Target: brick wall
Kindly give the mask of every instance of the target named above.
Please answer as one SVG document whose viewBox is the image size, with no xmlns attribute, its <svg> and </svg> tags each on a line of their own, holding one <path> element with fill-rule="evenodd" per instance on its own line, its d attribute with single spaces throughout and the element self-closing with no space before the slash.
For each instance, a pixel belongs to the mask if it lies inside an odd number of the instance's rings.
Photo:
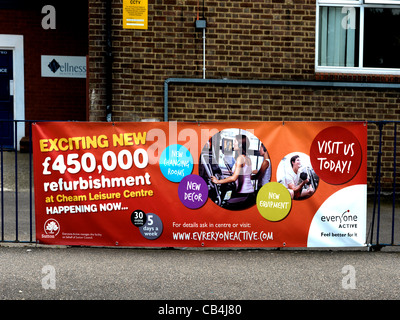
<svg viewBox="0 0 400 320">
<path fill-rule="evenodd" d="M 205 16 L 207 20 L 206 43 L 206 78 L 300 80 L 360 81 L 398 82 L 400 78 L 392 77 L 351 76 L 315 74 L 315 22 L 316 6 L 314 0 L 232 0 L 228 1 L 205 1 Z M 149 1 L 149 30 L 123 30 L 122 25 L 122 0 L 112 0 L 113 85 L 112 89 L 113 121 L 135 121 L 147 118 L 163 119 L 164 80 L 168 78 L 201 78 L 203 74 L 203 35 L 194 28 L 197 11 L 197 0 L 159 0 Z M 169 87 L 169 119 L 181 121 L 235 121 L 346 120 L 400 120 L 400 94 L 398 90 L 353 88 L 344 89 L 332 88 L 245 86 L 177 84 Z M 90 120 L 105 121 L 105 1 L 89 0 Z M 369 132 L 369 182 L 372 187 L 377 144 L 377 132 L 371 124 Z M 386 156 L 384 178 L 386 182 L 390 180 L 390 161 Z M 200 1 L 200 18 L 202 15 L 202 1 Z M 390 142 L 385 152 L 390 153 Z"/>
</svg>

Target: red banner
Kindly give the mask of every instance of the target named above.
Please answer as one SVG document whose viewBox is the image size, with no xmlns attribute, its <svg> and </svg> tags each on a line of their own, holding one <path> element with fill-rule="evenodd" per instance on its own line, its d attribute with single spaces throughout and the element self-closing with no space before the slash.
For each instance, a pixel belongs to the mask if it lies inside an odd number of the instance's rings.
<svg viewBox="0 0 400 320">
<path fill-rule="evenodd" d="M 38 243 L 70 245 L 176 247 L 202 246 L 217 247 L 319 247 L 364 246 L 366 238 L 366 183 L 367 123 L 353 122 L 285 122 L 189 123 L 164 122 L 142 123 L 69 123 L 37 123 L 33 125 L 33 135 L 36 235 Z"/>
</svg>

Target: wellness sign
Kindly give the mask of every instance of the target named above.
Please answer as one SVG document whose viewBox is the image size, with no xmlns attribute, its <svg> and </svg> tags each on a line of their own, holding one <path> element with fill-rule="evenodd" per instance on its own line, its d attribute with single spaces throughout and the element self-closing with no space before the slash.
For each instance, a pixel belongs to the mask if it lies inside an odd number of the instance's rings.
<svg viewBox="0 0 400 320">
<path fill-rule="evenodd" d="M 366 237 L 366 179 L 367 127 L 365 122 L 284 122 L 178 123 L 174 122 L 140 123 L 68 123 L 37 123 L 33 125 L 35 192 L 36 236 L 38 243 L 72 245 L 176 247 L 327 247 L 364 246 Z"/>
</svg>

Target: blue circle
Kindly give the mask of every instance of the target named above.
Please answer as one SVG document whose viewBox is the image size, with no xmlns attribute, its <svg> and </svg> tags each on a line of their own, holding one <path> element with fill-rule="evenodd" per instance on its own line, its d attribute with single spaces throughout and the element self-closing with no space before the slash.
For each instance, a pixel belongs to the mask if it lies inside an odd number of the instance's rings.
<svg viewBox="0 0 400 320">
<path fill-rule="evenodd" d="M 183 146 L 178 144 L 174 144 L 167 147 L 162 153 L 159 162 L 160 168 L 162 173 L 169 181 L 176 182 L 180 182 L 183 178 L 191 173 L 193 169 L 193 158 L 188 149 Z"/>
</svg>

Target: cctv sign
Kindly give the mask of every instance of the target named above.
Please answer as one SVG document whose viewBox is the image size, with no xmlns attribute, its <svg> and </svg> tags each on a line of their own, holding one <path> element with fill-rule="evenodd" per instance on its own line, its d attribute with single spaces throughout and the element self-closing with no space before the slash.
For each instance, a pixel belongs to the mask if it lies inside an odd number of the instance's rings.
<svg viewBox="0 0 400 320">
<path fill-rule="evenodd" d="M 148 29 L 148 0 L 123 0 L 123 29 Z"/>
</svg>

